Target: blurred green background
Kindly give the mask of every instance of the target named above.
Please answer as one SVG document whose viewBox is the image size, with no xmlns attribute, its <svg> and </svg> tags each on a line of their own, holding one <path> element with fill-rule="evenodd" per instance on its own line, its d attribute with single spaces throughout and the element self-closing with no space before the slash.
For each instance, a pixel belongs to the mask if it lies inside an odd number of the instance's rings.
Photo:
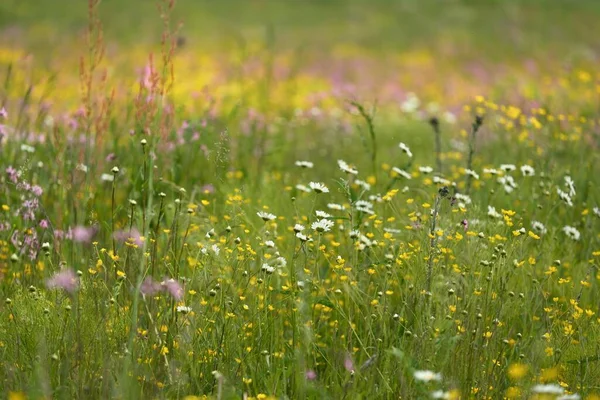
<svg viewBox="0 0 600 400">
<path fill-rule="evenodd" d="M 352 44 L 374 52 L 395 52 L 417 47 L 449 48 L 461 56 L 499 61 L 507 59 L 534 57 L 538 60 L 556 58 L 563 60 L 596 59 L 598 51 L 600 1 L 592 0 L 270 0 L 177 0 L 173 19 L 183 23 L 181 32 L 189 44 L 214 49 L 233 40 L 252 40 L 270 35 L 275 48 L 307 47 L 316 52 L 327 51 L 333 46 Z M 0 4 L 0 21 L 1 39 L 4 43 L 21 44 L 37 50 L 77 38 L 86 27 L 87 0 L 3 0 Z M 107 39 L 121 44 L 158 43 L 162 27 L 155 2 L 150 0 L 103 0 L 100 11 Z"/>
</svg>

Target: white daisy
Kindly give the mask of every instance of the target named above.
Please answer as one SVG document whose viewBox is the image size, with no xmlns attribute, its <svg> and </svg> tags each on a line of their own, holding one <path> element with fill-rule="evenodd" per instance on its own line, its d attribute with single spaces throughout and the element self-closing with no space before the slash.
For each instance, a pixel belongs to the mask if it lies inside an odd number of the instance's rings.
<svg viewBox="0 0 600 400">
<path fill-rule="evenodd" d="M 334 222 L 330 220 L 325 219 L 321 219 L 311 224 L 311 229 L 312 229 L 320 233 L 324 232 L 328 232 L 334 226 Z"/>
<path fill-rule="evenodd" d="M 352 167 L 343 160 L 339 159 L 341 160 L 336 161 L 338 162 L 338 165 L 341 171 L 354 175 L 356 175 L 358 174 L 358 170 Z"/>
<path fill-rule="evenodd" d="M 328 193 L 329 191 L 329 189 L 323 183 L 317 182 L 311 182 L 310 181 L 309 186 L 315 193 Z"/>
<path fill-rule="evenodd" d="M 516 170 L 516 166 L 512 164 L 502 164 L 501 166 L 500 164 L 500 169 L 505 172 L 511 172 Z"/>
<path fill-rule="evenodd" d="M 537 232 L 542 234 L 546 234 L 547 233 L 547 229 L 544 224 L 538 221 L 532 221 L 532 229 Z"/>
<path fill-rule="evenodd" d="M 569 189 L 569 193 L 567 194 L 572 197 L 576 195 L 575 186 L 574 187 L 574 182 L 570 176 L 565 176 L 565 183 L 568 189 Z"/>
<path fill-rule="evenodd" d="M 264 242 L 265 246 L 272 248 L 276 247 L 275 246 L 275 245 L 274 241 L 269 240 Z"/>
<path fill-rule="evenodd" d="M 465 174 L 470 176 L 477 180 L 479 180 L 479 174 L 478 174 L 473 170 L 469 169 L 465 169 Z"/>
<path fill-rule="evenodd" d="M 192 308 L 191 307 L 183 306 L 177 306 L 176 309 L 177 313 L 183 314 L 187 314 L 191 312 L 192 310 Z"/>
<path fill-rule="evenodd" d="M 564 226 L 562 229 L 565 234 L 573 240 L 578 241 L 579 241 L 581 235 L 579 231 L 574 227 L 570 226 Z"/>
<path fill-rule="evenodd" d="M 393 166 L 392 171 L 408 180 L 412 179 L 412 176 L 407 172 L 399 168 Z"/>
<path fill-rule="evenodd" d="M 323 211 L 319 210 L 317 210 L 316 213 L 315 213 L 318 218 L 330 218 L 331 216 L 331 215 Z"/>
<path fill-rule="evenodd" d="M 345 207 L 342 205 L 335 203 L 330 203 L 326 206 L 330 209 L 340 211 L 345 210 Z"/>
<path fill-rule="evenodd" d="M 502 218 L 501 214 L 496 211 L 495 207 L 488 205 L 488 211 L 487 215 L 493 218 L 497 218 L 498 219 Z"/>
<path fill-rule="evenodd" d="M 262 211 L 258 211 L 260 212 L 257 212 L 257 216 L 264 220 L 262 221 L 268 222 L 266 221 L 271 221 L 277 218 L 276 215 L 266 212 Z"/>
<path fill-rule="evenodd" d="M 520 168 L 521 172 L 523 175 L 524 176 L 533 176 L 535 175 L 535 171 L 534 168 L 528 165 L 522 165 Z"/>
<path fill-rule="evenodd" d="M 500 173 L 497 169 L 491 168 L 485 168 L 483 169 L 483 173 L 484 173 L 492 175 L 498 175 Z"/>
<path fill-rule="evenodd" d="M 418 168 L 421 173 L 426 174 L 431 174 L 429 173 L 433 172 L 433 168 L 429 166 L 422 166 Z"/>
<path fill-rule="evenodd" d="M 555 384 L 538 384 L 532 387 L 532 391 L 535 393 L 544 394 L 549 394 L 560 395 L 564 393 L 564 389 L 559 385 Z"/>
<path fill-rule="evenodd" d="M 302 184 L 298 184 L 294 187 L 298 190 L 303 192 L 310 193 L 311 191 L 312 190 L 308 187 Z"/>
<path fill-rule="evenodd" d="M 297 238 L 303 242 L 311 241 L 313 239 L 311 239 L 306 235 L 300 232 L 297 232 L 296 235 Z"/>
<path fill-rule="evenodd" d="M 557 192 L 559 196 L 560 199 L 566 203 L 569 207 L 573 207 L 573 203 L 571 198 L 569 194 L 563 191 L 559 188 L 557 188 Z"/>
<path fill-rule="evenodd" d="M 271 266 L 266 263 L 265 262 L 262 266 L 261 270 L 264 272 L 266 272 L 268 274 L 272 274 L 275 270 L 275 268 Z"/>
<path fill-rule="evenodd" d="M 399 143 L 399 148 L 410 158 L 414 157 L 413 156 L 412 152 L 411 152 L 409 147 L 405 144 L 402 142 Z"/>
<path fill-rule="evenodd" d="M 368 191 L 371 189 L 371 185 L 368 183 L 362 180 L 356 180 L 355 183 L 356 184 L 361 187 L 364 189 L 362 190 Z"/>
<path fill-rule="evenodd" d="M 437 184 L 447 185 L 451 185 L 452 183 L 452 182 L 444 178 L 438 177 L 439 176 L 434 176 L 433 178 L 433 182 Z"/>
<path fill-rule="evenodd" d="M 297 161 L 296 160 L 295 165 L 302 168 L 306 168 L 309 169 L 314 167 L 314 165 L 312 162 L 306 161 Z"/>
<path fill-rule="evenodd" d="M 442 376 L 440 373 L 436 373 L 432 371 L 426 370 L 416 370 L 413 374 L 414 378 L 419 381 L 425 382 L 436 381 L 440 381 L 442 380 Z"/>
<path fill-rule="evenodd" d="M 303 225 L 299 224 L 295 224 L 295 227 L 294 225 L 293 229 L 296 233 L 301 232 L 306 228 Z"/>
</svg>

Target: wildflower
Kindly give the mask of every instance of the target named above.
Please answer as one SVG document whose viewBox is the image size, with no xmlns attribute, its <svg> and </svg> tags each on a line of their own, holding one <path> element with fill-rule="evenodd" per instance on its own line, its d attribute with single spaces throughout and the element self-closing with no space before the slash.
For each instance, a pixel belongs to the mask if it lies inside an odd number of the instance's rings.
<svg viewBox="0 0 600 400">
<path fill-rule="evenodd" d="M 321 219 L 311 225 L 311 229 L 312 229 L 320 233 L 330 231 L 331 227 L 335 226 L 334 225 L 334 222 L 326 219 Z"/>
<path fill-rule="evenodd" d="M 466 232 L 468 229 L 469 224 L 467 219 L 463 219 L 461 222 L 461 224 Z"/>
<path fill-rule="evenodd" d="M 300 240 L 303 242 L 311 241 L 313 239 L 311 239 L 307 236 L 304 234 L 300 232 L 297 232 L 295 236 Z"/>
<path fill-rule="evenodd" d="M 187 306 L 177 306 L 176 309 L 177 313 L 184 314 L 184 315 L 190 313 L 192 310 L 192 308 Z"/>
<path fill-rule="evenodd" d="M 497 169 L 491 168 L 484 168 L 483 171 L 484 174 L 497 175 L 500 173 Z"/>
<path fill-rule="evenodd" d="M 556 398 L 556 400 L 580 400 L 581 398 L 581 396 L 580 395 L 575 393 L 576 394 L 568 394 L 562 395 Z"/>
<path fill-rule="evenodd" d="M 141 286 L 140 287 L 140 291 L 143 295 L 147 296 L 151 296 L 159 292 L 162 288 L 160 283 L 156 282 L 152 279 L 153 278 L 149 276 L 144 279 L 144 280 Z"/>
<path fill-rule="evenodd" d="M 502 176 L 497 179 L 498 183 L 502 184 L 506 193 L 510 193 L 515 189 L 518 187 L 512 176 Z"/>
<path fill-rule="evenodd" d="M 314 167 L 314 165 L 312 162 L 306 161 L 297 161 L 296 160 L 295 165 L 299 167 L 304 168 L 310 169 Z"/>
<path fill-rule="evenodd" d="M 339 166 L 340 170 L 344 172 L 352 175 L 356 175 L 358 174 L 358 170 L 352 167 L 343 160 L 342 161 L 341 159 L 337 161 Z"/>
<path fill-rule="evenodd" d="M 261 270 L 264 272 L 266 272 L 268 274 L 272 274 L 275 270 L 275 268 L 271 266 L 266 263 L 265 262 L 262 266 Z"/>
<path fill-rule="evenodd" d="M 570 176 L 565 176 L 565 183 L 568 189 L 569 189 L 569 193 L 567 194 L 572 197 L 576 195 L 575 187 L 574 186 L 574 182 Z"/>
<path fill-rule="evenodd" d="M 564 393 L 564 389 L 560 386 L 556 384 L 538 384 L 532 387 L 532 392 L 540 394 L 549 394 L 560 395 Z"/>
<path fill-rule="evenodd" d="M 302 184 L 298 184 L 294 187 L 298 190 L 303 192 L 310 193 L 311 191 L 311 189 L 306 186 Z"/>
<path fill-rule="evenodd" d="M 450 399 L 451 397 L 450 393 L 442 390 L 437 390 L 431 393 L 431 398 L 436 399 Z"/>
<path fill-rule="evenodd" d="M 546 234 L 547 233 L 547 229 L 544 224 L 538 221 L 532 221 L 532 229 L 537 232 L 542 234 Z"/>
<path fill-rule="evenodd" d="M 373 208 L 373 204 L 367 201 L 363 200 L 359 200 L 354 203 L 354 208 L 358 211 L 363 212 L 369 214 L 374 214 Z"/>
<path fill-rule="evenodd" d="M 557 188 L 557 192 L 559 196 L 559 198 L 563 201 L 570 207 L 574 206 L 570 195 L 559 188 Z"/>
<path fill-rule="evenodd" d="M 579 240 L 581 235 L 579 231 L 574 227 L 570 226 L 564 226 L 562 229 L 565 234 L 573 240 L 577 241 Z"/>
<path fill-rule="evenodd" d="M 414 157 L 413 156 L 412 152 L 411 152 L 409 147 L 405 144 L 402 142 L 400 143 L 399 144 L 399 148 L 410 158 Z"/>
<path fill-rule="evenodd" d="M 412 179 L 412 176 L 407 172 L 399 168 L 393 166 L 392 171 L 408 180 Z"/>
<path fill-rule="evenodd" d="M 29 153 L 33 153 L 35 152 L 35 148 L 32 146 L 25 144 L 21 144 L 21 148 L 20 146 L 21 151 L 27 152 Z"/>
<path fill-rule="evenodd" d="M 317 210 L 315 213 L 318 218 L 329 218 L 332 216 L 326 212 L 325 212 L 321 210 Z"/>
<path fill-rule="evenodd" d="M 276 247 L 275 246 L 275 243 L 273 241 L 269 240 L 265 242 L 265 246 L 272 248 Z"/>
<path fill-rule="evenodd" d="M 113 237 L 116 241 L 121 242 L 128 242 L 134 244 L 138 246 L 143 246 L 143 240 L 139 232 L 136 228 L 133 228 L 129 231 L 121 230 L 114 232 Z"/>
<path fill-rule="evenodd" d="M 2 119 L 6 119 L 8 116 L 8 114 L 5 108 L 6 107 L 2 107 L 1 109 L 0 107 L 0 118 Z"/>
<path fill-rule="evenodd" d="M 182 298 L 183 294 L 183 289 L 180 283 L 173 279 L 169 279 L 167 280 L 162 282 L 161 284 L 165 291 L 167 291 L 175 300 L 179 300 Z"/>
<path fill-rule="evenodd" d="M 354 183 L 359 186 L 365 191 L 370 191 L 371 189 L 371 185 L 368 183 L 362 180 L 358 180 L 357 178 Z"/>
<path fill-rule="evenodd" d="M 330 191 L 329 190 L 323 183 L 317 182 L 311 182 L 310 181 L 309 186 L 315 193 L 327 193 Z"/>
<path fill-rule="evenodd" d="M 347 371 L 352 373 L 354 370 L 354 364 L 350 354 L 346 354 L 346 356 L 344 360 L 344 367 Z"/>
<path fill-rule="evenodd" d="M 461 203 L 462 203 L 466 205 L 471 204 L 472 202 L 471 198 L 467 195 L 462 194 L 460 193 L 456 193 L 453 197 Z"/>
<path fill-rule="evenodd" d="M 301 232 L 306 228 L 303 225 L 299 224 L 295 224 L 295 226 L 293 228 L 294 232 L 299 233 L 297 232 Z"/>
<path fill-rule="evenodd" d="M 429 174 L 433 172 L 433 168 L 429 166 L 421 166 L 420 168 L 419 166 L 419 171 L 424 174 Z"/>
<path fill-rule="evenodd" d="M 479 180 L 480 176 L 473 170 L 469 169 L 465 169 L 465 174 L 470 176 L 477 180 Z"/>
<path fill-rule="evenodd" d="M 448 186 L 448 185 L 452 185 L 453 183 L 447 179 L 439 177 L 440 176 L 435 176 L 434 175 L 433 180 L 434 183 Z"/>
<path fill-rule="evenodd" d="M 501 214 L 496 211 L 495 207 L 488 205 L 488 211 L 487 215 L 493 218 L 502 218 Z"/>
<path fill-rule="evenodd" d="M 345 208 L 344 206 L 336 203 L 328 203 L 327 206 L 330 209 L 340 211 L 344 210 Z"/>
<path fill-rule="evenodd" d="M 71 230 L 71 237 L 73 241 L 81 243 L 85 243 L 87 244 L 91 243 L 98 230 L 96 226 L 92 227 L 77 226 Z"/>
<path fill-rule="evenodd" d="M 600 217 L 600 208 L 596 207 L 593 207 L 593 213 L 598 217 Z"/>
<path fill-rule="evenodd" d="M 46 286 L 50 289 L 62 289 L 72 294 L 77 290 L 78 286 L 78 278 L 72 269 L 63 269 L 52 277 L 46 281 Z"/>
<path fill-rule="evenodd" d="M 271 221 L 277 218 L 275 215 L 267 212 L 259 211 L 258 213 L 257 211 L 257 216 L 264 220 L 262 221 L 268 222 L 266 221 Z"/>
<path fill-rule="evenodd" d="M 309 381 L 312 381 L 316 379 L 317 377 L 317 375 L 315 371 L 310 369 L 305 372 L 305 379 Z"/>
<path fill-rule="evenodd" d="M 442 377 L 440 373 L 436 373 L 432 371 L 426 370 L 416 370 L 413 374 L 414 378 L 419 381 L 424 382 L 437 381 L 441 381 Z"/>
<path fill-rule="evenodd" d="M 524 176 L 533 176 L 535 175 L 535 171 L 534 168 L 528 165 L 522 165 L 520 168 L 521 172 L 523 175 Z"/>
<path fill-rule="evenodd" d="M 512 164 L 502 164 L 501 166 L 500 164 L 500 169 L 505 172 L 511 172 L 516 170 L 516 166 Z"/>
<path fill-rule="evenodd" d="M 113 182 L 114 180 L 114 176 L 110 174 L 103 173 L 101 176 L 101 181 L 106 182 Z"/>
</svg>

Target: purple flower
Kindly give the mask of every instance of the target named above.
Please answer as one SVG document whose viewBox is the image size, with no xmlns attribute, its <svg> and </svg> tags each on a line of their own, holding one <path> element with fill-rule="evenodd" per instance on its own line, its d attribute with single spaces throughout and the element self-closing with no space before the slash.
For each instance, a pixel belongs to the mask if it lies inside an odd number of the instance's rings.
<svg viewBox="0 0 600 400">
<path fill-rule="evenodd" d="M 183 296 L 183 289 L 180 283 L 173 279 L 169 279 L 164 281 L 160 284 L 163 286 L 164 290 L 168 292 L 175 300 L 180 300 Z"/>
<path fill-rule="evenodd" d="M 0 118 L 5 119 L 7 118 L 8 114 L 5 108 L 3 107 L 1 108 L 0 109 Z"/>
<path fill-rule="evenodd" d="M 7 173 L 8 177 L 11 182 L 16 183 L 18 182 L 19 172 L 11 166 L 10 166 L 4 171 Z"/>
<path fill-rule="evenodd" d="M 32 192 L 35 196 L 39 197 L 43 194 L 43 190 L 40 186 L 36 185 L 35 185 L 30 188 L 31 194 Z"/>
<path fill-rule="evenodd" d="M 310 369 L 305 372 L 305 376 L 306 380 L 311 381 L 315 380 L 317 377 L 317 375 L 315 371 Z"/>
<path fill-rule="evenodd" d="M 121 242 L 127 242 L 135 244 L 138 246 L 142 246 L 143 242 L 140 234 L 138 230 L 133 228 L 129 231 L 121 230 L 114 232 L 113 236 L 116 241 Z"/>
<path fill-rule="evenodd" d="M 97 227 L 91 227 L 77 226 L 71 230 L 71 237 L 73 241 L 83 243 L 90 244 L 97 232 Z"/>
<path fill-rule="evenodd" d="M 43 229 L 47 229 L 49 227 L 49 223 L 48 220 L 44 219 L 42 219 L 39 223 L 39 227 Z"/>
<path fill-rule="evenodd" d="M 349 372 L 355 371 L 354 370 L 354 366 L 353 361 L 350 355 L 351 354 L 347 354 L 344 360 L 344 368 Z"/>
<path fill-rule="evenodd" d="M 468 230 L 469 223 L 468 225 L 468 221 L 467 219 L 463 219 L 461 222 L 461 224 L 466 232 L 467 228 Z"/>
<path fill-rule="evenodd" d="M 147 277 L 146 277 L 142 284 L 140 288 L 141 293 L 146 296 L 151 296 L 161 291 L 162 288 L 160 283 L 157 282 L 152 279 L 153 278 L 149 276 Z"/>
<path fill-rule="evenodd" d="M 77 277 L 72 269 L 64 269 L 54 275 L 46 281 L 46 286 L 50 289 L 62 289 L 72 294 L 77 290 L 79 282 Z"/>
</svg>

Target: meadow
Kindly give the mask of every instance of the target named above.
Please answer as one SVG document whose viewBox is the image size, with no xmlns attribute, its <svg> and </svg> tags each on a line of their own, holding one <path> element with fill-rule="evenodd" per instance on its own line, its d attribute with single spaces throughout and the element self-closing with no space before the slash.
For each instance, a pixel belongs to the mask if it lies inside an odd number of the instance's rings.
<svg viewBox="0 0 600 400">
<path fill-rule="evenodd" d="M 600 171 L 599 3 L 595 1 L 357 0 L 240 0 L 76 1 L 6 0 L 0 4 L 0 394 L 6 399 L 432 399 L 600 399 Z"/>
</svg>

